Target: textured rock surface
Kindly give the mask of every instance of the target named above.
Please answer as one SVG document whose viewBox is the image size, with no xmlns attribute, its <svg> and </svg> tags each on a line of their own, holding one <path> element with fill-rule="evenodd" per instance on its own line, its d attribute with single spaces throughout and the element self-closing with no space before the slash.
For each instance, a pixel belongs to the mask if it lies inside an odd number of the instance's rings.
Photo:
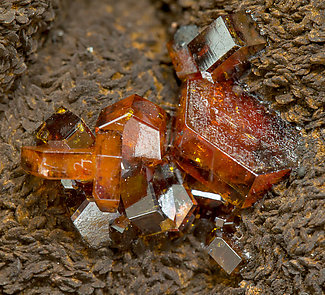
<svg viewBox="0 0 325 295">
<path fill-rule="evenodd" d="M 0 293 L 9 294 L 249 294 L 323 294 L 325 281 L 324 232 L 324 172 L 325 142 L 324 119 L 324 87 L 322 83 L 324 68 L 321 50 L 324 46 L 324 33 L 321 28 L 324 5 L 321 1 L 203 1 L 180 0 L 176 1 L 128 1 L 76 0 L 64 5 L 67 10 L 60 12 L 61 18 L 50 32 L 44 46 L 28 64 L 28 71 L 17 80 L 10 93 L 2 95 L 0 109 Z M 110 247 L 93 251 L 86 248 L 69 220 L 60 183 L 41 180 L 24 174 L 19 165 L 19 149 L 22 145 L 33 144 L 33 132 L 57 107 L 64 105 L 79 115 L 93 128 L 100 109 L 135 92 L 161 104 L 169 110 L 174 110 L 178 89 L 171 63 L 166 53 L 165 44 L 172 29 L 171 22 L 204 24 L 221 14 L 239 9 L 239 4 L 246 9 L 251 9 L 271 43 L 262 54 L 253 60 L 252 70 L 243 81 L 253 90 L 264 95 L 285 118 L 298 124 L 302 129 L 307 142 L 301 153 L 301 167 L 294 172 L 288 181 L 279 185 L 253 208 L 245 211 L 240 233 L 245 254 L 251 258 L 241 272 L 242 278 L 232 278 L 223 273 L 202 249 L 203 237 L 211 225 L 203 220 L 196 225 L 193 234 L 160 247 L 138 241 L 124 247 L 117 243 Z M 40 1 L 14 1 L 14 3 L 35 3 Z M 45 7 L 44 13 L 53 11 Z M 124 240 L 131 237 L 131 231 Z"/>
<path fill-rule="evenodd" d="M 21 75 L 27 70 L 26 61 L 36 59 L 31 55 L 36 53 L 37 49 L 40 47 L 44 40 L 41 34 L 49 29 L 53 22 L 61 0 L 10 0 L 5 0 L 0 2 L 0 58 L 1 62 L 0 69 L 0 90 L 8 90 L 14 82 L 16 77 Z"/>
</svg>

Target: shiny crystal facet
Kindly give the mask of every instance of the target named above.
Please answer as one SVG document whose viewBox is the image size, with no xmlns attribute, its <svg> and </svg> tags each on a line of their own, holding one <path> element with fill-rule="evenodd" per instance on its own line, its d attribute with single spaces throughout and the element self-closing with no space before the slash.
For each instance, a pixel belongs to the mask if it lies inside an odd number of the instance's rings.
<svg viewBox="0 0 325 295">
<path fill-rule="evenodd" d="M 78 231 L 85 242 L 89 244 L 90 247 L 94 248 L 98 248 L 102 246 L 107 245 L 110 241 L 109 231 L 110 225 L 118 216 L 119 218 L 119 213 L 108 213 L 100 211 L 98 207 L 95 202 L 91 201 L 85 200 L 71 217 L 74 225 Z"/>
<path fill-rule="evenodd" d="M 238 13 L 220 17 L 213 22 L 187 45 L 190 53 L 193 57 L 199 70 L 205 79 L 217 81 L 222 77 L 227 78 L 240 69 L 247 61 L 247 59 L 265 46 L 266 40 L 259 33 L 254 22 L 250 16 L 244 13 Z"/>
<path fill-rule="evenodd" d="M 113 228 L 117 231 L 121 233 L 122 233 L 126 230 L 130 223 L 130 220 L 124 215 L 122 215 L 115 219 L 111 226 Z"/>
<path fill-rule="evenodd" d="M 153 185 L 161 208 L 164 213 L 175 225 L 174 227 L 169 230 L 179 230 L 183 229 L 190 220 L 189 218 L 192 214 L 197 204 L 190 191 L 186 189 L 183 185 L 183 181 L 181 173 L 175 166 L 173 163 L 166 163 L 156 167 L 153 178 Z"/>
<path fill-rule="evenodd" d="M 194 178 L 187 174 L 185 180 L 186 187 L 190 190 L 193 196 L 196 200 L 201 208 L 209 209 L 213 210 L 226 203 L 226 201 L 222 198 L 221 194 L 213 192 L 213 191 Z"/>
<path fill-rule="evenodd" d="M 74 114 L 65 108 L 62 107 L 57 110 L 58 111 L 54 114 L 43 123 L 37 131 L 36 136 L 40 145 L 45 143 L 52 147 L 65 146 L 71 148 L 84 148 L 89 147 L 93 144 L 95 139 L 92 133 L 84 121 Z"/>
<path fill-rule="evenodd" d="M 231 81 L 214 84 L 202 79 L 187 80 L 183 88 L 180 108 L 177 121 L 177 137 L 175 141 L 175 155 L 180 166 L 187 172 L 234 205 L 241 207 L 248 207 L 260 197 L 274 184 L 290 173 L 290 168 L 296 164 L 297 158 L 296 150 L 299 139 L 297 130 L 285 122 L 278 116 L 270 114 L 255 98 L 237 90 Z"/>
<path fill-rule="evenodd" d="M 160 224 L 165 220 L 165 218 L 160 208 L 154 192 L 151 185 L 147 185 L 147 192 L 145 196 L 125 209 L 127 216 L 130 220 L 134 224 L 145 233 L 154 233 L 162 231 Z"/>
<path fill-rule="evenodd" d="M 213 239 L 213 240 L 208 246 L 207 248 L 208 252 L 215 261 L 230 275 L 233 271 L 239 264 L 242 260 L 240 256 L 225 242 L 225 240 L 219 237 L 217 237 Z"/>
</svg>

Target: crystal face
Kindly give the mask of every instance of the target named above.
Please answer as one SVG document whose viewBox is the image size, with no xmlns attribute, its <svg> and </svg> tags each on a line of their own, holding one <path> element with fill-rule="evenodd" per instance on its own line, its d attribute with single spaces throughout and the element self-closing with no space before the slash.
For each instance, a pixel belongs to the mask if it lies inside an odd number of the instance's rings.
<svg viewBox="0 0 325 295">
<path fill-rule="evenodd" d="M 180 172 L 172 163 L 166 163 L 157 166 L 153 169 L 143 167 L 136 172 L 131 170 L 131 175 L 136 175 L 127 180 L 127 176 L 121 176 L 126 180 L 122 184 L 121 196 L 124 204 L 127 217 L 143 232 L 147 234 L 151 234 L 166 231 L 176 231 L 183 230 L 189 221 L 197 204 L 190 192 L 185 189 L 179 176 Z"/>
<path fill-rule="evenodd" d="M 71 217 L 71 220 L 85 242 L 89 244 L 93 248 L 98 248 L 102 246 L 107 245 L 110 241 L 109 231 L 110 225 L 115 219 L 119 217 L 119 213 L 108 213 L 100 211 L 95 202 L 91 201 L 85 200 Z"/>
<path fill-rule="evenodd" d="M 217 263 L 230 275 L 233 271 L 239 264 L 242 260 L 240 256 L 227 244 L 225 240 L 219 237 L 217 237 L 213 239 L 213 240 L 208 246 L 207 248 L 208 252 Z"/>
<path fill-rule="evenodd" d="M 192 75 L 200 73 L 202 77 L 212 82 L 231 77 L 242 72 L 246 67 L 248 58 L 262 49 L 266 44 L 266 40 L 259 33 L 255 23 L 250 15 L 243 13 L 238 13 L 219 17 L 200 33 L 196 26 L 183 26 L 176 32 L 174 38 L 167 46 L 170 55 L 176 71 L 177 76 L 181 79 L 187 78 Z"/>
<path fill-rule="evenodd" d="M 190 79 L 183 85 L 181 104 L 177 120 L 177 137 L 175 141 L 175 155 L 180 166 L 188 173 L 222 196 L 226 200 L 239 207 L 248 207 L 260 197 L 274 184 L 290 173 L 289 167 L 295 166 L 297 159 L 296 151 L 298 140 L 298 132 L 294 128 L 287 124 L 278 116 L 268 113 L 264 107 L 258 103 L 255 98 L 244 93 L 237 93 L 232 82 L 228 81 L 222 83 L 214 84 L 202 79 Z"/>
</svg>

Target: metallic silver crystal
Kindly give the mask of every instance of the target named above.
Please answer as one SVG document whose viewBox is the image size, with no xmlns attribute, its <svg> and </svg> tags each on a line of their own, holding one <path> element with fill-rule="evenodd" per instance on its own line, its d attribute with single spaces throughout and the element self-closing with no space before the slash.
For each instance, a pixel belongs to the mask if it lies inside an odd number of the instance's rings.
<svg viewBox="0 0 325 295">
<path fill-rule="evenodd" d="M 126 215 L 130 220 L 133 223 L 142 231 L 148 233 L 155 233 L 161 231 L 160 223 L 165 220 L 163 214 L 159 208 L 159 204 L 155 197 L 153 189 L 151 185 L 148 185 L 147 191 L 147 195 L 140 200 L 129 207 L 125 209 Z"/>
<path fill-rule="evenodd" d="M 210 25 L 196 38 L 187 45 L 194 58 L 200 71 L 208 71 L 218 60 L 222 58 L 228 54 L 238 46 L 235 42 L 228 29 L 222 17 L 219 17 Z"/>
<path fill-rule="evenodd" d="M 71 217 L 74 225 L 79 232 L 85 242 L 88 243 L 90 247 L 94 248 L 98 248 L 102 246 L 107 244 L 110 240 L 109 233 L 110 224 L 113 220 L 119 216 L 119 213 L 108 213 L 100 211 L 95 202 L 91 201 L 85 200 L 78 209 Z"/>
<path fill-rule="evenodd" d="M 239 264 L 242 260 L 240 256 L 221 238 L 220 237 L 216 237 L 209 245 L 207 248 L 208 252 L 215 261 L 230 275 L 233 271 Z"/>
</svg>

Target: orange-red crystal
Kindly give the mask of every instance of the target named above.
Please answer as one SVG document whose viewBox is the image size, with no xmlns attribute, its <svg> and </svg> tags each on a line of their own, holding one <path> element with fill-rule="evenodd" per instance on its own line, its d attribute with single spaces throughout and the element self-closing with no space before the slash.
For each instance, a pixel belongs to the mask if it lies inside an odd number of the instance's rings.
<svg viewBox="0 0 325 295">
<path fill-rule="evenodd" d="M 177 162 L 184 170 L 218 193 L 231 203 L 240 207 L 248 207 L 259 198 L 274 184 L 289 174 L 290 169 L 297 161 L 296 151 L 298 139 L 298 131 L 284 122 L 279 116 L 271 114 L 253 97 L 246 94 L 230 81 L 214 84 L 202 79 L 190 79 L 183 85 L 181 103 L 177 120 L 177 137 L 174 144 Z"/>
</svg>

